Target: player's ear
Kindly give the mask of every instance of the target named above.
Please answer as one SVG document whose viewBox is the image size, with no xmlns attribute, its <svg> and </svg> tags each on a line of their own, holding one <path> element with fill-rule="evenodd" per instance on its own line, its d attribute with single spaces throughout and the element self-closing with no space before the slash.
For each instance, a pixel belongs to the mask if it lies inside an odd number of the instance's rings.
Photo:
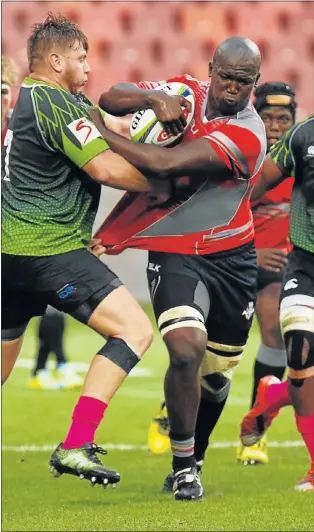
<svg viewBox="0 0 314 532">
<path fill-rule="evenodd" d="M 209 62 L 209 69 L 208 74 L 210 78 L 212 76 L 213 68 L 213 62 L 211 62 L 213 61 Z"/>
<path fill-rule="evenodd" d="M 257 87 L 258 82 L 260 78 L 261 74 L 259 73 L 256 78 L 254 85 L 254 87 Z"/>
<path fill-rule="evenodd" d="M 64 62 L 62 56 L 57 53 L 54 52 L 54 53 L 49 54 L 48 60 L 50 65 L 53 69 L 55 71 L 59 73 L 61 73 L 63 69 L 64 65 Z"/>
</svg>

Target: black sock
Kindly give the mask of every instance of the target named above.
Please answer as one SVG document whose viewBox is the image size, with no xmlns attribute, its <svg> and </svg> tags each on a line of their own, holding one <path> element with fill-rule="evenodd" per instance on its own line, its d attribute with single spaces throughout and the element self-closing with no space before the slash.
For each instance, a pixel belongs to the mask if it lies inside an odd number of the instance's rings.
<svg viewBox="0 0 314 532">
<path fill-rule="evenodd" d="M 195 447 L 194 452 L 196 461 L 203 460 L 209 443 L 209 438 L 212 433 L 223 410 L 225 404 L 227 400 L 227 396 L 223 401 L 219 403 L 212 402 L 205 398 L 201 397 L 198 413 L 196 425 L 195 436 Z"/>
<path fill-rule="evenodd" d="M 272 366 L 261 363 L 258 359 L 257 361 L 256 359 L 254 367 L 254 382 L 252 396 L 251 406 L 253 406 L 256 398 L 257 390 L 260 380 L 264 377 L 268 375 L 275 375 L 278 379 L 282 380 L 285 372 L 286 366 L 283 367 L 279 366 Z"/>
<path fill-rule="evenodd" d="M 49 355 L 49 350 L 45 345 L 40 342 L 40 345 L 36 360 L 36 365 L 33 371 L 33 376 L 35 376 L 39 370 L 45 369 Z"/>
</svg>

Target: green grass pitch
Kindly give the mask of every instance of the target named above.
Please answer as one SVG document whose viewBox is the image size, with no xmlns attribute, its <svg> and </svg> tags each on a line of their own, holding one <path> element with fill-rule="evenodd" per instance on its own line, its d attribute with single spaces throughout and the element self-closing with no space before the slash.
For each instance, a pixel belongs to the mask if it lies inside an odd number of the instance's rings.
<svg viewBox="0 0 314 532">
<path fill-rule="evenodd" d="M 269 442 L 289 443 L 287 447 L 270 447 L 270 464 L 266 466 L 244 467 L 235 463 L 235 445 L 238 435 L 239 422 L 248 405 L 251 392 L 251 369 L 259 338 L 255 323 L 242 362 L 235 375 L 228 404 L 212 438 L 213 447 L 208 453 L 202 478 L 206 494 L 205 501 L 197 503 L 176 503 L 170 495 L 161 493 L 162 482 L 170 469 L 171 455 L 153 456 L 145 449 L 149 422 L 157 410 L 162 397 L 163 377 L 167 364 L 167 354 L 157 331 L 154 343 L 140 366 L 150 371 L 149 376 L 129 377 L 114 399 L 97 434 L 97 444 L 130 444 L 136 450 L 110 450 L 104 463 L 119 470 L 122 479 L 116 490 L 96 486 L 92 490 L 88 482 L 65 476 L 55 480 L 48 471 L 49 447 L 63 440 L 79 392 L 52 392 L 30 391 L 25 387 L 30 371 L 22 367 L 16 367 L 2 395 L 2 531 L 114 531 L 118 530 L 151 531 L 157 530 L 234 531 L 293 531 L 314 529 L 312 494 L 294 492 L 294 485 L 305 473 L 309 464 L 305 446 L 292 446 L 290 442 L 301 442 L 295 426 L 291 407 L 284 409 L 269 431 Z M 67 323 L 65 346 L 71 361 L 88 362 L 103 342 L 100 336 L 70 318 Z M 35 319 L 27 331 L 21 357 L 33 359 L 36 345 Z M 29 446 L 37 446 L 39 451 L 30 451 Z M 24 450 L 15 450 L 21 446 L 25 446 Z"/>
</svg>

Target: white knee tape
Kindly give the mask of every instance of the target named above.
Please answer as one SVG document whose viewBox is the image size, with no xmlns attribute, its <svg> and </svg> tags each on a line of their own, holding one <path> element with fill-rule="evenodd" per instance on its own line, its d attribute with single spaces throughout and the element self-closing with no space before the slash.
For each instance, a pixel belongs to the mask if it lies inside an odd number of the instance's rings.
<svg viewBox="0 0 314 532">
<path fill-rule="evenodd" d="M 162 336 L 163 336 L 168 332 L 179 328 L 190 327 L 198 328 L 206 332 L 206 328 L 204 322 L 204 318 L 202 314 L 196 309 L 192 307 L 183 305 L 185 306 L 181 306 L 175 307 L 164 312 L 160 316 L 158 320 L 158 327 Z"/>
<path fill-rule="evenodd" d="M 280 307 L 280 322 L 282 337 L 288 332 L 296 330 L 301 330 L 314 333 L 314 297 L 303 295 L 294 295 L 283 298 Z"/>
<path fill-rule="evenodd" d="M 230 380 L 232 379 L 233 373 L 242 358 L 242 353 L 245 346 L 232 346 L 224 344 L 220 344 L 209 341 L 207 347 L 200 369 L 200 373 L 201 377 L 216 373 L 220 373 Z M 226 355 L 216 353 L 215 351 L 225 352 Z"/>
</svg>

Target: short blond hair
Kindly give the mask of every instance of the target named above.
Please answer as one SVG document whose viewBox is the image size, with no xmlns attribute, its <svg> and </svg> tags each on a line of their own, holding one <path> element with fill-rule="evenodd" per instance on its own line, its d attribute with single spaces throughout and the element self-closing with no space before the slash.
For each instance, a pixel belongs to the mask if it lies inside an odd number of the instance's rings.
<svg viewBox="0 0 314 532">
<path fill-rule="evenodd" d="M 16 63 L 11 56 L 1 56 L 1 82 L 10 85 L 11 87 L 15 85 L 17 83 L 18 75 L 18 68 Z"/>
</svg>

